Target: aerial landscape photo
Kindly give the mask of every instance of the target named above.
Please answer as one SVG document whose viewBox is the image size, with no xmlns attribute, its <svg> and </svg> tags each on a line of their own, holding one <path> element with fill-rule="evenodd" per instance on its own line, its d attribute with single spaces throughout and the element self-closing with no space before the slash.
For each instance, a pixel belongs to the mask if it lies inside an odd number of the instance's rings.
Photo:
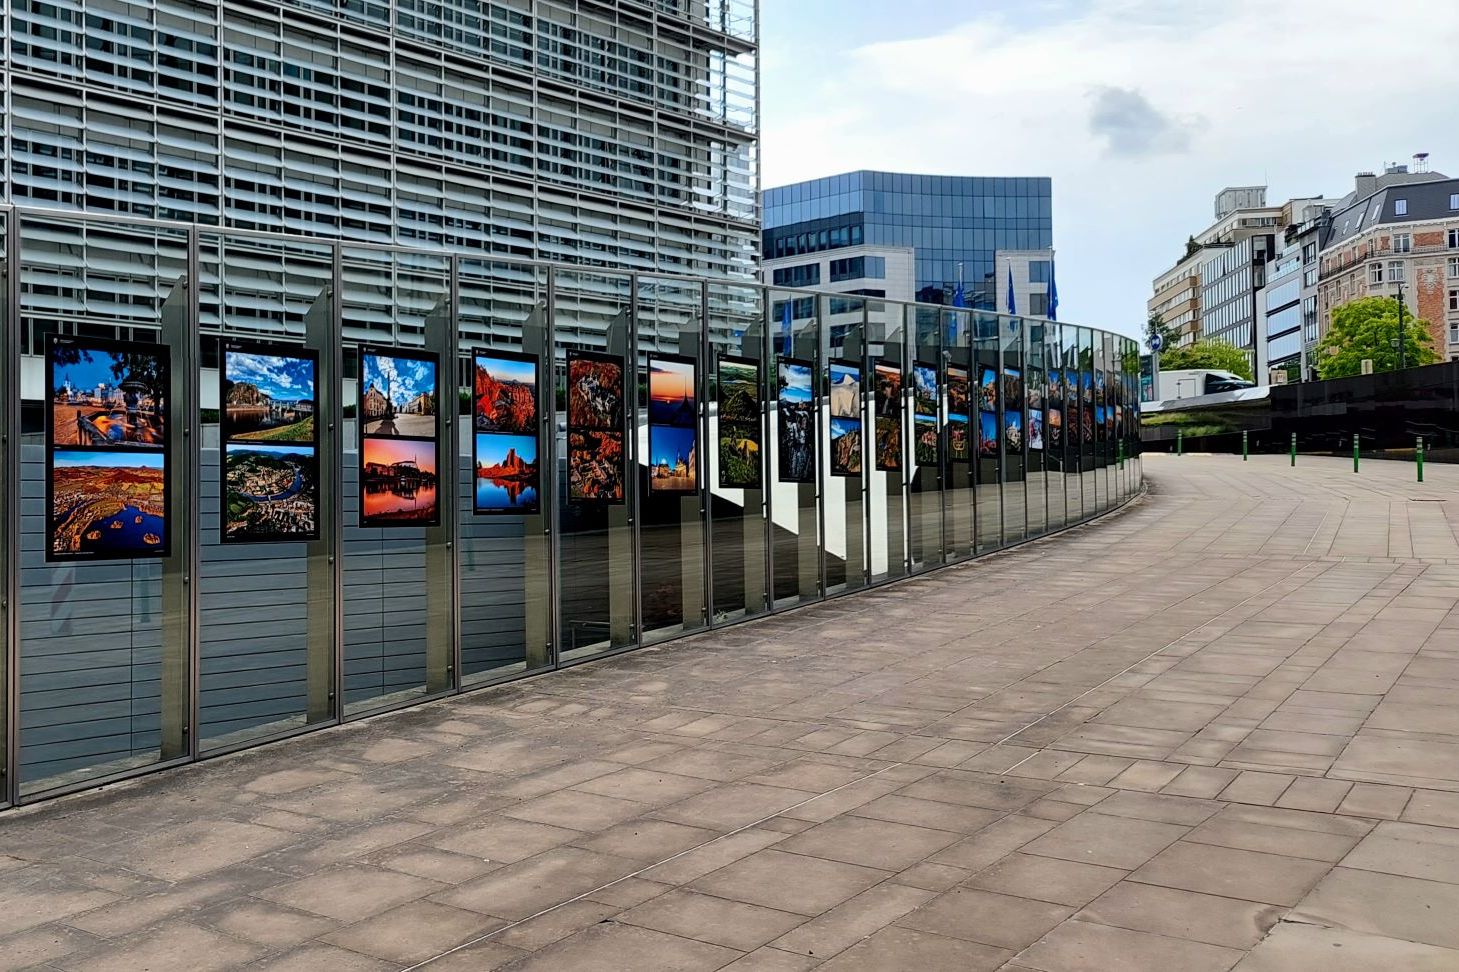
<svg viewBox="0 0 1459 972">
<path fill-rule="evenodd" d="M 567 395 L 568 427 L 581 430 L 622 430 L 624 419 L 623 364 L 617 359 L 570 352 L 567 359 Z"/>
<path fill-rule="evenodd" d="M 736 423 L 759 422 L 760 416 L 759 367 L 753 362 L 721 357 L 718 368 L 719 421 Z"/>
<path fill-rule="evenodd" d="M 52 467 L 49 553 L 52 559 L 160 556 L 166 554 L 166 505 L 165 458 L 162 452 L 57 449 L 52 456 Z"/>
<path fill-rule="evenodd" d="M 476 433 L 474 441 L 474 508 L 476 513 L 534 513 L 540 509 L 538 443 L 536 436 L 498 433 Z"/>
<path fill-rule="evenodd" d="M 437 364 L 430 358 L 366 352 L 361 355 L 361 371 L 359 404 L 363 435 L 369 437 L 433 438 L 436 434 L 437 412 Z"/>
<path fill-rule="evenodd" d="M 759 422 L 726 422 L 721 420 L 719 427 L 719 484 L 721 488 L 737 488 L 752 489 L 761 487 L 761 468 L 760 427 Z"/>
<path fill-rule="evenodd" d="M 225 464 L 224 539 L 230 541 L 252 541 L 314 538 L 318 535 L 318 462 L 314 446 L 265 443 L 230 443 L 225 446 Z"/>
<path fill-rule="evenodd" d="M 90 448 L 124 447 L 161 449 L 165 443 L 168 372 L 165 349 L 147 350 L 147 345 L 93 344 L 69 340 L 55 340 L 50 346 L 51 434 L 54 445 Z"/>
<path fill-rule="evenodd" d="M 569 499 L 576 501 L 614 503 L 622 503 L 625 497 L 625 459 L 623 433 L 591 430 L 569 430 L 567 446 Z"/>
<path fill-rule="evenodd" d="M 537 361 L 533 360 L 478 352 L 473 357 L 473 399 L 474 427 L 477 432 L 489 432 L 536 435 L 538 417 L 537 394 Z"/>
<path fill-rule="evenodd" d="M 938 464 L 938 424 L 935 416 L 915 415 L 914 428 L 914 458 L 917 465 L 934 466 Z"/>
<path fill-rule="evenodd" d="M 223 433 L 224 439 L 237 440 L 306 443 L 315 442 L 315 398 L 316 364 L 312 357 L 267 354 L 225 349 L 222 372 Z"/>
</svg>

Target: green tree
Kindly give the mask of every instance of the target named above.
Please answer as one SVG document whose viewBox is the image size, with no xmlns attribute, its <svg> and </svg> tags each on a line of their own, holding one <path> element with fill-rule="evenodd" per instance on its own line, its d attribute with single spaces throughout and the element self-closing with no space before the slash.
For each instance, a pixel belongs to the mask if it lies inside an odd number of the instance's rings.
<svg viewBox="0 0 1459 972">
<path fill-rule="evenodd" d="M 1375 372 L 1396 370 L 1399 363 L 1399 303 L 1395 297 L 1366 297 L 1335 308 L 1328 332 L 1315 348 L 1319 374 L 1322 380 L 1360 374 L 1362 359 L 1373 359 Z M 1415 317 L 1405 309 L 1403 315 L 1404 365 L 1412 367 L 1434 363 L 1440 358 L 1433 348 L 1428 322 Z"/>
<path fill-rule="evenodd" d="M 1190 345 L 1174 348 L 1161 354 L 1160 367 L 1162 371 L 1197 369 L 1207 369 L 1229 371 L 1247 380 L 1253 380 L 1249 354 L 1226 341 L 1196 341 Z"/>
<path fill-rule="evenodd" d="M 1159 312 L 1155 312 L 1150 314 L 1147 320 L 1145 345 L 1148 348 L 1153 337 L 1158 334 L 1162 341 L 1162 349 L 1174 348 L 1178 339 L 1178 335 L 1174 328 L 1167 324 Z"/>
</svg>

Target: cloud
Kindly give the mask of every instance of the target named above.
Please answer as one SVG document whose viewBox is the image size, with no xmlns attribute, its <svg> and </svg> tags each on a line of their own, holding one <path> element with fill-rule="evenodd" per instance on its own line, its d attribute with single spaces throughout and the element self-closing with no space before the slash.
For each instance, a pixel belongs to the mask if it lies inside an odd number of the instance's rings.
<svg viewBox="0 0 1459 972">
<path fill-rule="evenodd" d="M 1090 131 L 1106 141 L 1108 153 L 1115 156 L 1142 157 L 1185 153 L 1189 149 L 1192 135 L 1198 124 L 1194 121 L 1183 121 L 1162 113 L 1138 90 L 1106 86 L 1092 93 L 1093 103 L 1089 118 Z"/>
<path fill-rule="evenodd" d="M 1134 332 L 1142 321 L 1152 278 L 1176 262 L 1187 236 L 1212 222 L 1212 198 L 1224 186 L 1268 183 L 1272 200 L 1350 191 L 1353 173 L 1426 149 L 1438 169 L 1459 176 L 1459 130 L 1435 114 L 1436 94 L 1452 88 L 1452 68 L 1441 58 L 1407 58 L 1401 71 L 1368 71 L 1375 52 L 1411 49 L 1413 22 L 1367 0 L 1225 0 L 1219 5 L 1176 0 L 1063 0 L 1016 4 L 993 0 L 963 6 L 962 21 L 950 19 L 941 0 L 904 0 L 889 11 L 870 5 L 843 5 L 831 41 L 798 3 L 767 5 L 762 26 L 765 57 L 761 154 L 765 187 L 863 168 L 970 175 L 1051 176 L 1062 318 Z M 1459 50 L 1459 3 L 1424 6 L 1425 50 Z M 820 16 L 833 5 L 814 3 Z"/>
</svg>

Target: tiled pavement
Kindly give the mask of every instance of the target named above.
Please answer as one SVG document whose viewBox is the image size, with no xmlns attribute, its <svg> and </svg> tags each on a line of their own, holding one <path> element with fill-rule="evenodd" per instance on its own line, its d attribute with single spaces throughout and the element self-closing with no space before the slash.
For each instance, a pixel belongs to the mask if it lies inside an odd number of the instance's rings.
<svg viewBox="0 0 1459 972">
<path fill-rule="evenodd" d="M 1343 461 L 1188 456 L 1146 459 L 1153 495 L 1112 520 L 971 565 L 754 624 L 370 721 L 0 818 L 0 966 L 65 969 L 538 970 L 1101 970 L 1459 970 L 1459 467 L 1429 466 L 1429 483 L 1414 485 L 1411 465 L 1368 463 L 1357 477 Z"/>
</svg>

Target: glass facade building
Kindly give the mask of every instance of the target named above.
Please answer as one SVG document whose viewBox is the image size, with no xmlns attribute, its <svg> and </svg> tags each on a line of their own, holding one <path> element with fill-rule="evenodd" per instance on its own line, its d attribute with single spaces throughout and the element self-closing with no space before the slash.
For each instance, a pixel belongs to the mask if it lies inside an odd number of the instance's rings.
<svg viewBox="0 0 1459 972">
<path fill-rule="evenodd" d="M 912 247 L 915 251 L 915 293 L 919 302 L 948 303 L 958 282 L 960 263 L 968 307 L 996 310 L 995 252 L 1002 250 L 1038 250 L 1052 247 L 1052 181 L 1045 177 L 974 177 L 907 174 L 864 170 L 768 189 L 763 193 L 764 257 L 768 261 L 853 246 Z"/>
<path fill-rule="evenodd" d="M 14 0 L 1 20 L 0 192 L 12 204 L 469 252 L 478 256 L 753 279 L 758 250 L 758 0 L 281 0 Z M 166 257 L 146 249 L 84 264 L 75 255 L 95 242 L 72 237 L 53 240 L 54 309 L 102 322 L 149 296 L 128 288 L 121 267 L 158 269 Z M 277 308 L 261 300 L 250 309 L 263 328 Z M 293 299 L 308 300 L 313 280 L 291 281 Z M 40 334 L 26 327 L 26 349 L 38 351 Z"/>
<path fill-rule="evenodd" d="M 23 803 L 729 624 L 911 576 L 1090 520 L 1135 496 L 1142 480 L 1133 420 L 1138 349 L 1128 338 L 1073 324 L 698 276 L 643 273 L 37 208 L 0 207 L 0 585 L 0 804 Z M 230 350 L 260 336 L 318 370 L 309 414 L 317 498 L 308 535 L 230 543 L 241 503 L 294 503 L 287 478 L 261 491 L 232 479 L 234 407 L 260 401 L 221 395 Z M 155 429 L 161 443 L 160 506 L 118 511 L 110 473 L 58 492 L 60 431 L 97 450 L 107 429 Z M 417 429 L 408 462 L 371 462 L 376 391 L 365 378 L 381 355 L 439 362 L 439 383 L 429 401 L 418 394 L 390 420 Z M 481 400 L 501 401 L 478 369 L 492 356 L 510 362 L 535 397 L 507 462 L 484 461 Z M 98 379 L 55 349 L 121 338 L 130 360 L 167 360 L 144 407 L 112 395 L 138 381 L 135 362 Z M 109 275 L 86 299 L 111 302 L 117 316 L 101 329 L 58 295 L 57 240 L 80 265 Z M 371 519 L 392 496 L 433 505 L 432 519 L 383 525 Z M 131 535 L 144 553 L 110 559 L 56 558 L 57 549 L 115 546 Z M 52 337 L 45 360 L 23 353 L 17 335 L 37 326 Z M 535 459 L 530 498 L 513 484 L 525 460 Z M 611 413 L 611 427 L 584 422 L 582 406 Z"/>
</svg>

